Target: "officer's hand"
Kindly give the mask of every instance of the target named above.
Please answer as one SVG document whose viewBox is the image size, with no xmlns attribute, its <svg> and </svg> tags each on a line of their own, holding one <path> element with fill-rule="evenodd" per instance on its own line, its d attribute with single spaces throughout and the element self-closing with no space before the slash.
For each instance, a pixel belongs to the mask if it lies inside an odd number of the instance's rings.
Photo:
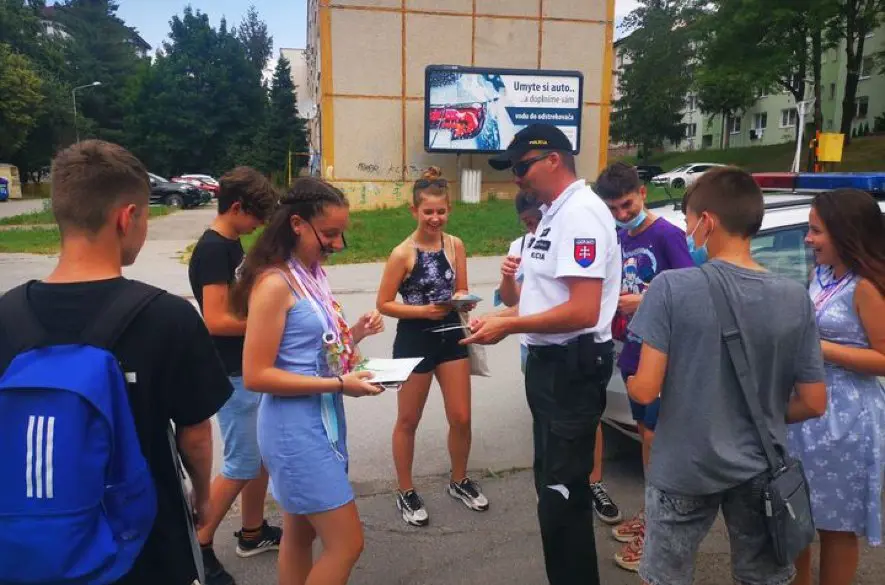
<svg viewBox="0 0 885 585">
<path fill-rule="evenodd" d="M 463 345 L 475 343 L 485 345 L 496 344 L 509 334 L 509 329 L 510 319 L 505 317 L 489 317 L 480 321 L 478 328 L 474 330 L 472 326 L 473 333 L 459 342 Z"/>
<path fill-rule="evenodd" d="M 430 320 L 438 321 L 442 320 L 451 312 L 451 308 L 449 306 L 436 304 L 432 304 L 424 307 L 424 313 L 423 317 Z"/>
<path fill-rule="evenodd" d="M 521 261 L 520 257 L 507 256 L 504 260 L 501 266 L 501 271 L 502 275 L 506 278 L 515 278 Z"/>
<path fill-rule="evenodd" d="M 632 315 L 637 311 L 642 299 L 642 295 L 638 294 L 626 294 L 620 296 L 618 302 L 618 309 L 626 315 Z"/>
</svg>

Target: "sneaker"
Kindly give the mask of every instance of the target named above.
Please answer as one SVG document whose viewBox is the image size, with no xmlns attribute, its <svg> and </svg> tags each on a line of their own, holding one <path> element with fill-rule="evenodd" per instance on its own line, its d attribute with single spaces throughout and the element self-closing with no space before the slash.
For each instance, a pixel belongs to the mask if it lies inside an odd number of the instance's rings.
<svg viewBox="0 0 885 585">
<path fill-rule="evenodd" d="M 624 543 L 630 543 L 638 536 L 644 533 L 645 520 L 643 512 L 639 512 L 636 516 L 612 529 L 612 533 L 615 540 Z"/>
<path fill-rule="evenodd" d="M 468 477 L 459 482 L 450 482 L 448 488 L 448 492 L 450 496 L 463 502 L 469 508 L 476 511 L 486 511 L 489 507 L 489 503 L 487 499 L 480 490 L 480 486 Z"/>
<path fill-rule="evenodd" d="M 238 544 L 236 550 L 236 554 L 242 558 L 249 558 L 270 551 L 279 550 L 282 534 L 282 529 L 278 527 L 269 525 L 266 520 L 262 523 L 260 535 L 255 539 L 247 539 L 243 537 L 243 532 L 239 531 L 234 534 L 238 539 Z"/>
<path fill-rule="evenodd" d="M 232 575 L 227 572 L 216 556 L 211 546 L 204 546 L 201 550 L 205 574 L 205 585 L 235 585 L 235 580 Z"/>
<path fill-rule="evenodd" d="M 596 514 L 602 522 L 611 525 L 616 524 L 622 520 L 622 516 L 618 508 L 611 499 L 607 492 L 605 485 L 601 482 L 590 484 L 590 488 L 593 499 L 593 506 Z"/>
<path fill-rule="evenodd" d="M 401 512 L 403 520 L 408 524 L 416 526 L 426 526 L 429 522 L 429 516 L 425 508 L 423 501 L 414 489 L 405 492 L 397 491 L 396 500 L 397 507 Z"/>
<path fill-rule="evenodd" d="M 638 572 L 639 567 L 643 553 L 644 547 L 644 528 L 639 535 L 635 537 L 632 541 L 624 546 L 622 550 L 615 555 L 615 561 L 618 566 L 623 569 L 632 572 Z"/>
</svg>

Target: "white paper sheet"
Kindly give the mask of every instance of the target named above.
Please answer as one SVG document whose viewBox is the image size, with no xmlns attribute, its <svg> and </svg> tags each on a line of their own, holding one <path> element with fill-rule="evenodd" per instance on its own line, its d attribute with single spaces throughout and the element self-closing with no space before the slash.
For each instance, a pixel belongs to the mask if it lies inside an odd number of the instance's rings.
<svg viewBox="0 0 885 585">
<path fill-rule="evenodd" d="M 374 374 L 373 378 L 367 381 L 374 384 L 399 384 L 407 380 L 409 376 L 417 365 L 421 362 L 423 358 L 409 358 L 395 359 L 371 358 L 361 365 L 359 369 L 372 372 Z"/>
</svg>

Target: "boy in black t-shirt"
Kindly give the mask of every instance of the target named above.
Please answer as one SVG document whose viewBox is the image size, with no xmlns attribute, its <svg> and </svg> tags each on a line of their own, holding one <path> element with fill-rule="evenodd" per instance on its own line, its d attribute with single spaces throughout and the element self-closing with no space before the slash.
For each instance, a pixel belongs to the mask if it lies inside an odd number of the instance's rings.
<svg viewBox="0 0 885 585">
<path fill-rule="evenodd" d="M 257 438 L 257 420 L 260 395 L 244 388 L 242 377 L 242 358 L 245 322 L 231 315 L 228 302 L 229 289 L 236 279 L 237 270 L 244 258 L 244 251 L 239 238 L 256 230 L 273 210 L 277 200 L 276 192 L 268 180 L 256 170 L 248 167 L 238 167 L 224 175 L 220 180 L 218 199 L 218 216 L 199 240 L 193 252 L 189 266 L 190 284 L 216 348 L 224 363 L 234 389 L 233 395 L 216 415 L 224 443 L 224 463 L 220 474 L 212 481 L 212 513 L 198 533 L 206 571 L 207 585 L 229 585 L 234 582 L 215 556 L 212 546 L 214 534 L 236 497 L 242 492 L 242 530 L 236 533 L 238 538 L 237 555 L 247 558 L 280 547 L 281 529 L 268 525 L 264 518 L 264 505 L 268 482 L 268 475 L 261 462 Z"/>
<path fill-rule="evenodd" d="M 148 304 L 123 332 L 112 351 L 135 382 L 130 381 L 129 400 L 142 452 L 148 463 L 157 489 L 158 509 L 152 531 L 133 568 L 117 585 L 191 585 L 198 577 L 188 519 L 190 503 L 186 501 L 177 467 L 179 454 L 192 480 L 198 523 L 209 515 L 209 490 L 212 462 L 212 433 L 210 419 L 231 394 L 231 387 L 200 317 L 187 301 L 164 292 Z M 90 139 L 62 151 L 52 163 L 52 209 L 61 231 L 61 251 L 56 268 L 45 280 L 25 283 L 29 307 L 50 338 L 75 343 L 100 312 L 132 282 L 122 277 L 122 267 L 133 264 L 146 238 L 150 187 L 147 172 L 141 162 L 120 146 Z M 0 326 L 0 377 L 18 352 L 16 333 Z M 173 454 L 169 439 L 170 420 L 175 426 L 178 453 Z M 46 550 L 47 559 L 54 551 Z"/>
</svg>

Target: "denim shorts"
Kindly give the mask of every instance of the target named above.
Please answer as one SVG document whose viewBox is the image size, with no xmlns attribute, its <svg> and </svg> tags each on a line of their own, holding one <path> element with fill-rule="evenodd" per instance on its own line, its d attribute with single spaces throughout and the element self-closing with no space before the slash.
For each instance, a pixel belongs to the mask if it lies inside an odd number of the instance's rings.
<svg viewBox="0 0 885 585">
<path fill-rule="evenodd" d="M 258 411 L 261 395 L 245 388 L 242 377 L 230 377 L 234 389 L 233 393 L 216 415 L 222 437 L 224 449 L 222 475 L 230 480 L 250 480 L 260 476 L 261 458 L 258 445 L 257 428 Z"/>
<path fill-rule="evenodd" d="M 644 550 L 639 570 L 640 577 L 649 585 L 692 585 L 696 556 L 700 545 L 712 526 L 721 507 L 728 531 L 731 553 L 733 580 L 740 585 L 787 585 L 792 581 L 795 573 L 793 565 L 781 566 L 774 557 L 765 524 L 762 494 L 765 478 L 760 476 L 725 492 L 701 496 L 685 496 L 666 493 L 652 486 L 646 486 L 645 502 L 646 527 Z"/>
</svg>

